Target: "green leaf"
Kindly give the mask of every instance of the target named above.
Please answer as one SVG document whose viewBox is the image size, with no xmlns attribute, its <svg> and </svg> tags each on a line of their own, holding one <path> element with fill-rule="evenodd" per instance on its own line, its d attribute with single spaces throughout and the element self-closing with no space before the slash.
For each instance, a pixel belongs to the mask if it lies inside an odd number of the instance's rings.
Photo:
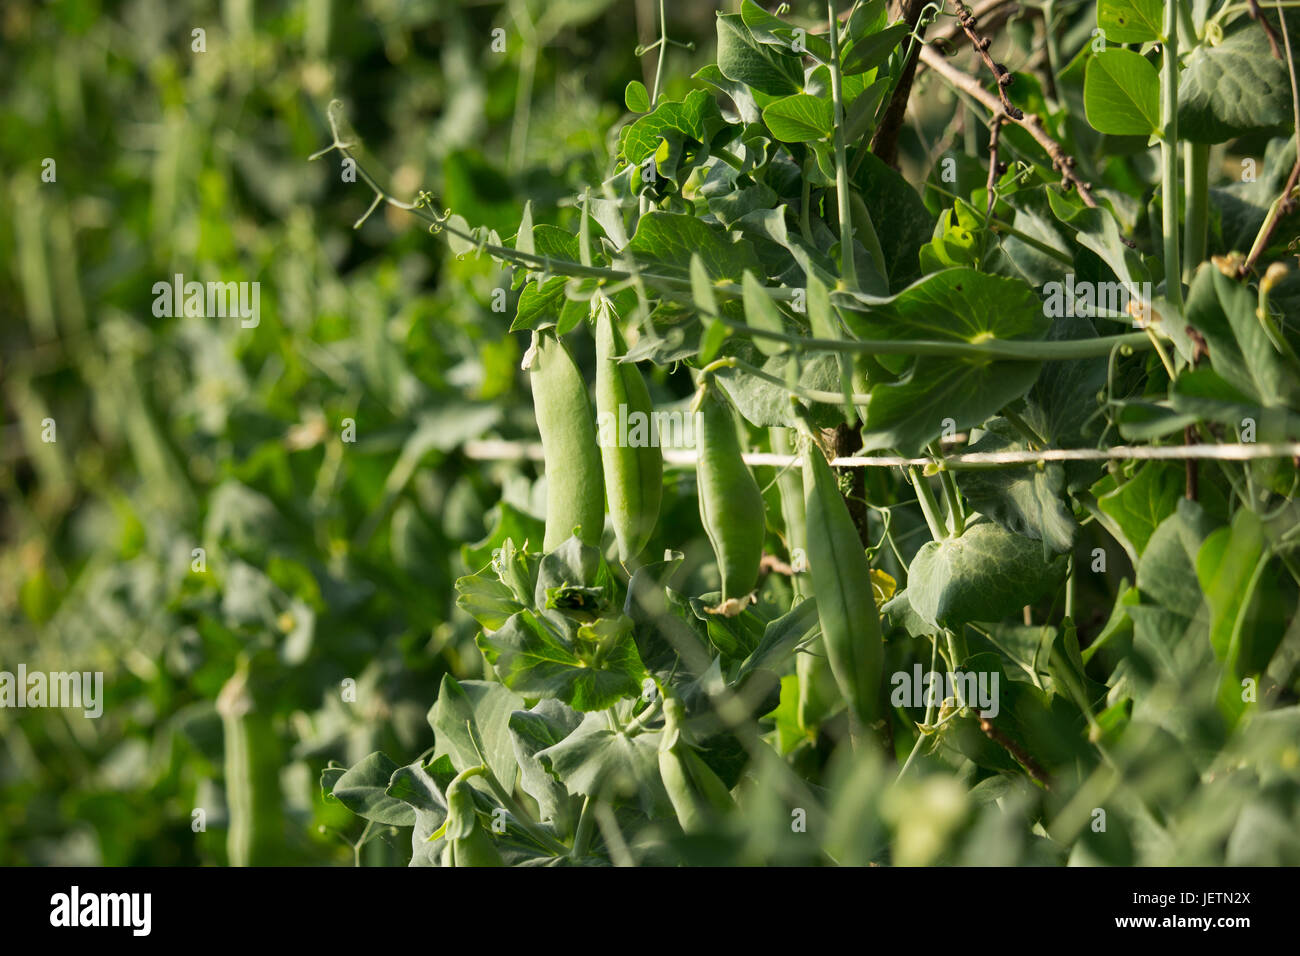
<svg viewBox="0 0 1300 956">
<path fill-rule="evenodd" d="M 478 573 L 458 578 L 455 584 L 457 606 L 471 615 L 485 629 L 494 630 L 502 626 L 508 618 L 523 607 L 510 587 L 502 583 L 493 571 L 489 569 Z"/>
<path fill-rule="evenodd" d="M 863 73 L 880 66 L 885 63 L 903 38 L 909 34 L 910 28 L 906 22 L 899 21 L 878 32 L 864 37 L 853 44 L 844 55 L 841 70 L 845 76 Z"/>
<path fill-rule="evenodd" d="M 415 822 L 415 809 L 404 801 L 390 796 L 386 792 L 393 774 L 401 768 L 382 752 L 374 752 L 339 777 L 332 790 L 334 796 L 351 811 L 369 820 L 382 824 L 396 826 L 413 826 Z"/>
<path fill-rule="evenodd" d="M 1202 44 L 1195 47 L 1188 56 L 1180 80 L 1178 95 L 1178 131 L 1181 138 L 1192 142 L 1216 144 L 1256 132 L 1283 131 L 1293 123 L 1289 75 L 1285 63 L 1272 57 L 1264 30 L 1248 19 L 1242 17 L 1239 27 L 1216 46 Z"/>
<path fill-rule="evenodd" d="M 1063 579 L 1065 568 L 1064 556 L 1045 563 L 1039 542 L 1012 533 L 991 522 L 977 520 L 969 525 L 960 537 L 928 542 L 918 551 L 909 568 L 907 593 L 913 608 L 922 619 L 933 626 L 955 628 L 972 621 L 998 621 L 1039 599 Z"/>
<path fill-rule="evenodd" d="M 1015 534 L 1042 541 L 1044 548 L 1053 555 L 1065 553 L 1071 549 L 1078 526 L 1072 511 L 1064 500 L 1066 480 L 1065 471 L 1060 462 L 1050 462 L 1041 469 L 1033 466 L 962 473 L 958 478 L 960 490 L 974 508 Z M 1014 437 L 1005 428 L 998 431 L 991 430 L 968 448 L 972 452 L 1022 450 L 1028 447 L 1026 442 Z"/>
<path fill-rule="evenodd" d="M 920 357 L 898 381 L 873 385 L 863 440 L 865 449 L 896 448 L 914 454 L 943 432 L 945 419 L 952 419 L 958 429 L 980 424 L 1033 386 L 1041 363 L 1030 361 L 996 361 L 979 358 Z M 1022 281 L 961 268 L 931 274 L 865 313 L 848 311 L 845 319 L 858 338 L 942 340 L 977 343 L 991 338 L 1006 339 L 1041 338 L 1050 326 L 1037 295 Z"/>
<path fill-rule="evenodd" d="M 1185 311 L 1186 321 L 1204 336 L 1213 370 L 1245 396 L 1264 406 L 1287 405 L 1294 407 L 1300 404 L 1300 370 L 1286 361 L 1276 350 L 1255 313 L 1258 302 L 1255 292 L 1246 284 L 1229 278 L 1210 262 L 1198 269 L 1189 291 Z M 1183 342 L 1176 338 L 1182 350 Z"/>
<path fill-rule="evenodd" d="M 646 264 L 660 263 L 679 270 L 683 276 L 688 272 L 692 256 L 698 255 L 705 273 L 713 280 L 730 279 L 739 282 L 745 270 L 760 272 L 762 268 L 750 243 L 732 241 L 725 233 L 714 229 L 694 216 L 655 211 L 642 216 L 626 250 Z"/>
<path fill-rule="evenodd" d="M 763 120 L 775 138 L 783 142 L 794 143 L 808 142 L 823 139 L 833 132 L 833 113 L 831 103 L 826 99 L 808 94 L 802 93 L 775 100 L 763 110 Z"/>
<path fill-rule="evenodd" d="M 1114 520 L 1139 555 L 1143 552 L 1157 526 L 1174 512 L 1184 491 L 1185 473 L 1181 465 L 1152 461 L 1142 466 L 1132 479 L 1113 491 L 1100 497 L 1097 502 L 1100 510 Z"/>
<path fill-rule="evenodd" d="M 780 617 L 768 623 L 764 629 L 763 636 L 754 650 L 743 662 L 737 676 L 738 680 L 757 668 L 763 667 L 779 672 L 790 664 L 789 659 L 797 645 L 815 634 L 819 626 L 815 599 L 809 598 L 801 601 Z"/>
<path fill-rule="evenodd" d="M 507 688 L 532 697 L 558 698 L 580 712 L 605 710 L 622 698 L 639 694 L 645 671 L 631 636 L 632 622 L 624 616 L 603 619 L 596 624 L 579 627 L 573 640 L 566 639 L 550 619 L 525 610 L 515 615 L 497 632 L 481 634 L 476 642 Z"/>
<path fill-rule="evenodd" d="M 499 683 L 473 680 L 458 681 L 448 673 L 443 677 L 437 699 L 428 714 L 428 721 L 435 733 L 435 757 L 447 755 L 459 772 L 480 765 L 483 761 L 477 747 L 481 747 L 489 768 L 500 783 L 508 790 L 512 788 L 516 773 L 513 748 L 508 731 L 509 714 L 523 707 L 524 701 Z M 486 787 L 477 776 L 473 781 L 475 787 Z"/>
<path fill-rule="evenodd" d="M 680 102 L 664 101 L 651 113 L 640 118 L 627 129 L 622 145 L 623 154 L 628 161 L 637 165 L 656 153 L 664 139 L 672 134 L 689 139 L 701 143 L 707 143 L 715 132 L 725 124 L 714 99 L 706 90 L 693 90 Z"/>
<path fill-rule="evenodd" d="M 795 28 L 765 10 L 752 0 L 744 0 L 740 11 L 743 22 L 756 42 L 776 46 L 797 55 L 803 53 L 795 47 L 796 38 L 801 39 L 806 52 L 824 63 L 829 62 L 831 54 L 829 43 L 825 38 L 802 29 L 796 35 Z"/>
<path fill-rule="evenodd" d="M 1159 40 L 1163 34 L 1164 3 L 1160 0 L 1099 0 L 1097 7 L 1097 24 L 1104 33 L 1108 43 L 1145 43 Z"/>
<path fill-rule="evenodd" d="M 537 801 L 542 821 L 553 823 L 562 834 L 572 832 L 574 820 L 572 798 L 566 789 L 548 773 L 536 756 L 539 752 L 560 742 L 576 729 L 582 722 L 582 715 L 556 700 L 548 699 L 540 702 L 530 710 L 513 712 L 509 720 L 509 728 L 517 762 L 521 772 L 520 787 Z"/>
<path fill-rule="evenodd" d="M 1221 660 L 1229 658 L 1232 651 L 1240 647 L 1242 630 L 1262 564 L 1266 561 L 1264 529 L 1257 515 L 1248 508 L 1243 508 L 1236 513 L 1230 527 L 1221 528 L 1206 537 L 1195 556 L 1196 576 L 1211 612 L 1210 639 L 1216 654 Z M 1236 663 L 1229 659 L 1230 666 Z"/>
<path fill-rule="evenodd" d="M 743 278 L 743 298 L 746 320 L 752 328 L 778 333 L 785 331 L 781 313 L 761 283 L 754 277 L 753 273 L 746 271 Z M 760 335 L 753 338 L 754 345 L 766 355 L 775 355 L 784 350 L 786 346 L 778 340 L 770 339 Z"/>
<path fill-rule="evenodd" d="M 624 96 L 625 105 L 631 112 L 640 113 L 645 113 L 649 112 L 651 105 L 649 94 L 644 84 L 638 80 L 632 80 L 626 86 Z"/>
<path fill-rule="evenodd" d="M 668 807 L 667 796 L 663 788 L 658 766 L 659 733 L 642 733 L 634 737 L 610 730 L 605 715 L 598 713 L 587 714 L 581 726 L 559 743 L 536 753 L 538 760 L 573 793 L 611 799 L 635 800 L 647 816 L 664 812 Z"/>
<path fill-rule="evenodd" d="M 1088 65 L 1084 85 L 1084 103 L 1088 122 L 1100 132 L 1116 135 L 1149 135 L 1160 130 L 1159 77 L 1154 66 L 1138 53 L 1122 49 L 1108 49 L 1095 55 Z"/>
<path fill-rule="evenodd" d="M 772 96 L 782 96 L 799 92 L 803 82 L 803 71 L 799 58 L 779 51 L 774 46 L 757 43 L 740 14 L 717 16 L 717 65 L 722 74 L 730 79 Z"/>
</svg>

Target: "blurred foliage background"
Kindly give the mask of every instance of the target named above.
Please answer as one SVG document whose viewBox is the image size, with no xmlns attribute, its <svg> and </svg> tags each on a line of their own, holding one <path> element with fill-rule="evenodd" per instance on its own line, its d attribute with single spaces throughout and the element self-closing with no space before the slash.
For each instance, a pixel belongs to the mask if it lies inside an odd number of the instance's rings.
<svg viewBox="0 0 1300 956">
<path fill-rule="evenodd" d="M 371 197 L 366 184 L 343 182 L 337 156 L 306 160 L 330 141 L 324 108 L 336 96 L 400 196 L 425 188 L 472 221 L 512 232 L 527 196 L 541 215 L 562 223 L 577 184 L 598 178 L 627 80 L 654 68 L 635 48 L 658 34 L 652 4 L 601 0 L 176 2 L 172 0 L 8 0 L 0 16 L 0 166 L 0 329 L 3 447 L 0 457 L 0 669 L 104 671 L 104 714 L 95 721 L 74 710 L 0 710 L 0 864 L 225 864 L 222 726 L 213 701 L 243 657 L 282 758 L 283 842 L 274 856 L 282 863 L 352 862 L 357 818 L 320 798 L 319 773 L 330 759 L 350 765 L 377 748 L 412 755 L 433 743 L 425 715 L 444 672 L 478 676 L 473 620 L 454 610 L 453 580 L 467 569 L 460 548 L 485 536 L 500 497 L 533 511 L 534 466 L 466 461 L 456 446 L 483 433 L 525 438 L 535 435 L 518 337 L 506 335 L 511 315 L 492 311 L 492 290 L 510 283 L 489 261 L 457 260 L 400 211 L 380 211 L 353 232 Z M 235 318 L 155 317 L 152 286 L 179 273 L 187 280 L 260 282 L 260 324 L 251 329 Z M 706 4 L 674 14 L 675 34 L 709 40 L 714 11 Z M 402 862 L 410 839 L 380 837 L 363 847 L 368 862 Z M 193 832 L 194 808 L 206 811 L 206 831 Z M 54 159 L 55 182 L 41 181 L 44 159 Z M 54 442 L 41 440 L 44 419 L 55 421 Z M 344 680 L 355 680 L 355 702 L 343 700 Z"/>
<path fill-rule="evenodd" d="M 407 215 L 385 206 L 353 230 L 373 197 L 365 182 L 345 182 L 336 153 L 308 162 L 330 139 L 325 107 L 337 97 L 393 193 L 411 199 L 423 188 L 472 223 L 513 235 L 527 198 L 535 220 L 573 229 L 576 193 L 605 175 L 628 79 L 652 80 L 656 58 L 636 51 L 657 36 L 657 0 L 52 0 L 7 0 L 0 11 L 0 430 L 0 670 L 104 672 L 104 715 L 90 720 L 74 709 L 0 710 L 0 864 L 222 865 L 228 862 L 220 691 L 245 667 L 260 715 L 260 752 L 279 768 L 275 863 L 406 863 L 410 835 L 378 832 L 320 793 L 321 769 L 383 750 L 405 763 L 433 744 L 426 716 L 444 674 L 481 677 L 475 621 L 455 608 L 454 580 L 487 564 L 492 539 L 538 537 L 542 504 L 534 464 L 469 460 L 462 445 L 475 437 L 536 440 L 530 394 L 519 366 L 526 340 L 507 334 L 513 310 L 494 311 L 494 292 L 512 283 L 487 257 L 458 259 Z M 952 777 L 937 773 L 886 794 L 877 766 L 839 767 L 831 819 L 846 862 L 867 863 L 886 824 L 899 862 L 1061 862 L 1040 836 L 1006 823 L 1030 803 L 1000 779 L 966 795 Z M 1216 860 L 1241 807 L 1248 807 L 1230 862 L 1295 860 L 1294 724 L 1277 721 L 1222 758 L 1228 767 L 1285 752 L 1277 778 L 1196 790 L 1175 749 L 1156 736 L 1120 755 L 1158 802 L 1191 807 L 1165 858 Z M 923 73 L 901 144 L 909 181 L 933 180 L 937 158 L 958 158 L 959 194 L 984 182 L 984 160 L 952 94 Z M 181 274 L 189 281 L 260 282 L 260 319 L 155 316 L 153 285 Z M 739 3 L 669 3 L 673 47 L 664 76 L 666 96 L 680 98 L 714 50 L 714 9 Z M 681 549 L 699 523 L 692 477 L 671 473 L 661 522 Z M 752 820 L 755 843 L 742 862 L 801 859 L 759 838 L 786 828 L 776 799 Z M 692 389 L 685 372 L 655 371 L 650 385 L 658 408 L 686 401 Z M 1107 166 L 1107 185 L 1125 190 L 1146 157 Z M 1072 48 L 1089 36 L 1091 4 L 1070 10 Z M 1074 861 L 1125 859 L 1136 853 L 1081 845 Z M 1072 119 L 1089 153 L 1111 148 Z M 1029 25 L 1016 23 L 1011 39 L 1030 56 Z M 577 336 L 578 360 L 590 367 L 590 340 Z M 1080 597 L 1108 612 L 1110 593 Z"/>
</svg>

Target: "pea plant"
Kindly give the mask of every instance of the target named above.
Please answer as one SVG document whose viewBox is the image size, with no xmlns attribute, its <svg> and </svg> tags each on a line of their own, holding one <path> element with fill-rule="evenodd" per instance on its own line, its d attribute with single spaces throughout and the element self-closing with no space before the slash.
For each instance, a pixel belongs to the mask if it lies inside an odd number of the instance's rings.
<svg viewBox="0 0 1300 956">
<path fill-rule="evenodd" d="M 1295 490 L 1300 479 L 1300 284 L 1297 280 L 1296 4 L 1199 0 L 948 4 L 875 0 L 767 10 L 750 0 L 717 18 L 712 60 L 675 85 L 666 66 L 682 58 L 661 8 L 653 85 L 630 81 L 604 176 L 559 203 L 528 204 L 512 237 L 470 222 L 426 193 L 400 200 L 370 170 L 336 103 L 331 147 L 386 204 L 419 219 L 459 256 L 488 257 L 504 271 L 536 415 L 512 437 L 541 443 L 544 512 L 503 498 L 487 539 L 464 548 L 456 604 L 476 620 L 485 680 L 443 678 L 429 712 L 435 746 L 403 766 L 382 752 L 324 772 L 323 789 L 377 828 L 410 828 L 413 865 L 1105 863 L 1300 863 L 1300 562 Z"/>
</svg>

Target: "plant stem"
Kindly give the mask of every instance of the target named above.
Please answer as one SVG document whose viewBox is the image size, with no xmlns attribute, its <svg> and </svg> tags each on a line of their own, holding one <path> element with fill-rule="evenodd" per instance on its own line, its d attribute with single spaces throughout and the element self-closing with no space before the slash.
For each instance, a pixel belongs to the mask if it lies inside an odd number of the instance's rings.
<svg viewBox="0 0 1300 956">
<path fill-rule="evenodd" d="M 941 541 L 947 536 L 944 530 L 944 524 L 939 514 L 938 504 L 919 469 L 913 466 L 908 469 L 908 473 L 915 490 L 917 498 L 927 525 L 934 540 Z"/>
<path fill-rule="evenodd" d="M 664 4 L 664 0 L 658 0 L 660 29 L 659 52 L 657 66 L 650 97 L 650 104 L 652 111 L 657 103 L 657 99 L 660 89 L 668 44 Z"/>
<path fill-rule="evenodd" d="M 939 474 L 943 491 L 948 514 L 948 525 L 950 532 L 954 537 L 958 537 L 963 533 L 965 524 L 965 511 L 956 482 L 955 477 L 949 469 L 941 467 Z M 937 459 L 942 459 L 942 453 L 937 443 L 932 442 L 929 447 L 931 454 Z"/>
<path fill-rule="evenodd" d="M 1183 279 L 1189 283 L 1196 267 L 1206 258 L 1208 226 L 1208 192 L 1209 154 L 1210 148 L 1208 144 L 1188 143 L 1185 147 L 1185 186 L 1186 194 Z"/>
<path fill-rule="evenodd" d="M 1144 350 L 1152 347 L 1151 342 L 1144 331 L 1088 339 L 1058 340 L 985 340 L 981 342 L 889 339 L 819 339 L 755 328 L 740 322 L 719 318 L 722 323 L 734 331 L 777 341 L 783 341 L 803 350 L 838 352 L 866 352 L 874 354 L 897 354 L 1035 361 L 1063 360 L 1107 356 L 1115 346 L 1127 346 L 1135 350 Z"/>
<path fill-rule="evenodd" d="M 836 0 L 827 0 L 829 23 L 829 41 L 831 45 L 831 59 L 830 68 L 833 108 L 833 144 L 836 168 L 837 207 L 840 229 L 840 247 L 842 282 L 848 289 L 856 289 L 858 285 L 852 235 L 852 223 L 849 200 L 848 171 L 843 131 L 844 121 L 844 110 L 840 56 L 838 20 L 836 9 Z M 883 271 L 877 262 L 877 270 L 883 275 Z"/>
<path fill-rule="evenodd" d="M 1161 105 L 1163 128 L 1161 143 L 1162 175 L 1162 218 L 1166 297 L 1175 310 L 1181 313 L 1183 308 L 1181 259 L 1179 254 L 1178 209 L 1180 192 L 1178 178 L 1178 130 L 1177 117 L 1178 95 L 1178 9 L 1181 5 L 1177 0 L 1172 0 L 1165 5 L 1162 70 L 1161 68 Z"/>
<path fill-rule="evenodd" d="M 573 843 L 569 856 L 573 859 L 579 859 L 587 853 L 595 820 L 593 809 L 594 798 L 589 794 L 584 801 Z"/>
</svg>

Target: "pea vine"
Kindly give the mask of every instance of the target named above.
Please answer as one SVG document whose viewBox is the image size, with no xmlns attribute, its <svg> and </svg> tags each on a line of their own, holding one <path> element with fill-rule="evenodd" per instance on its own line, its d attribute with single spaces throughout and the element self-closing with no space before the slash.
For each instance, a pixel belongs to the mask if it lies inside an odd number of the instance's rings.
<svg viewBox="0 0 1300 956">
<path fill-rule="evenodd" d="M 466 548 L 456 604 L 477 621 L 485 680 L 444 679 L 430 714 L 435 750 L 405 767 L 380 754 L 326 772 L 325 789 L 371 822 L 412 826 L 412 863 L 453 866 L 726 862 L 921 863 L 971 860 L 980 826 L 1012 826 L 1024 862 L 1218 862 L 1223 851 L 1186 841 L 1212 805 L 1236 819 L 1300 730 L 1300 572 L 1295 491 L 1300 479 L 1300 285 L 1293 270 L 1300 198 L 1293 3 L 1103 0 L 1095 4 L 901 3 L 893 20 L 883 0 L 776 11 L 747 0 L 716 19 L 716 56 L 686 79 L 669 72 L 691 48 L 673 40 L 661 1 L 651 87 L 632 80 L 605 178 L 563 205 L 527 204 L 513 237 L 473 224 L 426 192 L 403 201 L 378 180 L 334 102 L 329 147 L 374 193 L 358 228 L 383 204 L 411 215 L 459 256 L 488 257 L 509 286 L 538 428 L 464 446 L 468 458 L 544 462 L 545 513 L 502 500 L 487 539 Z M 1214 79 L 1237 70 L 1257 80 L 1240 98 Z M 1229 157 L 1251 152 L 1254 174 L 1228 183 Z M 944 840 L 919 847 L 904 837 L 920 818 Z M 1300 788 L 1293 762 L 1285 777 L 1293 811 Z M 679 419 L 692 435 L 678 443 L 663 432 Z M 512 164 L 519 165 L 526 119 L 512 138 Z"/>
</svg>

